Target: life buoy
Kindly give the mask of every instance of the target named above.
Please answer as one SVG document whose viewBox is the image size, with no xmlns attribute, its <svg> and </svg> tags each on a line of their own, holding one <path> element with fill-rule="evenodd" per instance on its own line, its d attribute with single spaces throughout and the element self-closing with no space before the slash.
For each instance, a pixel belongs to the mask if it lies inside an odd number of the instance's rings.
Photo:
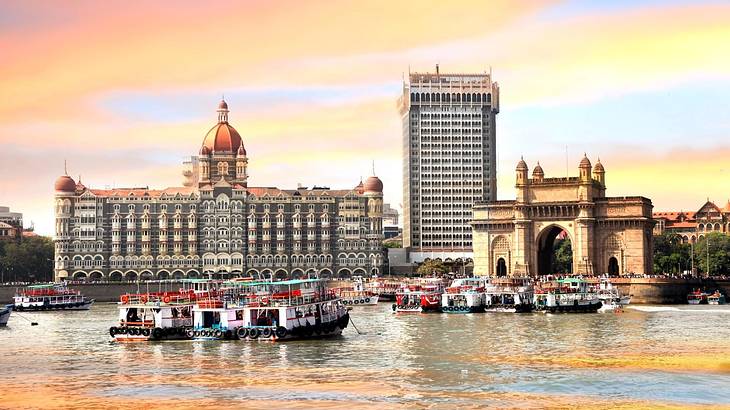
<svg viewBox="0 0 730 410">
<path fill-rule="evenodd" d="M 213 336 L 217 338 L 221 338 L 223 336 L 223 332 L 219 329 L 213 331 Z"/>
<path fill-rule="evenodd" d="M 117 329 L 117 333 L 120 334 L 127 334 L 128 330 L 126 327 L 121 327 Z"/>
<path fill-rule="evenodd" d="M 275 334 L 276 338 L 280 339 L 285 337 L 287 333 L 287 329 L 284 327 L 280 326 L 276 328 Z"/>
<path fill-rule="evenodd" d="M 243 327 L 238 327 L 240 328 L 236 329 L 236 336 L 240 339 L 244 339 L 246 338 L 248 334 L 247 329 Z"/>
<path fill-rule="evenodd" d="M 195 333 L 192 329 L 188 329 L 185 331 L 185 335 L 189 338 L 192 339 L 194 337 Z"/>
<path fill-rule="evenodd" d="M 117 333 L 117 328 L 115 327 L 110 327 L 109 332 L 111 337 L 114 337 Z"/>
<path fill-rule="evenodd" d="M 140 297 L 140 301 L 143 303 L 147 303 L 148 299 L 146 295 L 144 295 Z"/>
<path fill-rule="evenodd" d="M 232 338 L 232 334 L 233 335 L 231 330 L 226 330 L 223 334 L 224 339 L 226 339 L 227 340 Z"/>
<path fill-rule="evenodd" d="M 154 339 L 160 339 L 164 334 L 163 329 L 157 327 L 152 330 L 151 334 Z"/>
<path fill-rule="evenodd" d="M 370 298 L 366 298 L 365 301 L 365 303 L 370 303 Z"/>
<path fill-rule="evenodd" d="M 273 334 L 273 332 L 271 328 L 264 328 L 261 333 L 261 337 L 264 338 L 270 338 Z"/>
<path fill-rule="evenodd" d="M 392 304 L 392 310 L 395 311 L 397 310 L 397 306 L 396 304 Z"/>
<path fill-rule="evenodd" d="M 163 301 L 165 303 L 170 303 L 171 299 L 170 296 L 164 296 Z"/>
<path fill-rule="evenodd" d="M 125 294 L 126 295 L 122 295 L 121 300 L 121 302 L 125 304 L 129 302 L 129 296 Z"/>
<path fill-rule="evenodd" d="M 248 337 L 251 339 L 256 339 L 259 337 L 259 333 L 258 329 L 254 328 L 251 328 L 248 333 Z"/>
<path fill-rule="evenodd" d="M 151 333 L 149 328 L 144 328 L 146 329 L 142 329 L 141 334 L 146 337 L 150 336 L 150 332 Z"/>
<path fill-rule="evenodd" d="M 355 305 L 359 304 L 361 302 L 357 299 L 355 299 L 354 302 Z"/>
</svg>

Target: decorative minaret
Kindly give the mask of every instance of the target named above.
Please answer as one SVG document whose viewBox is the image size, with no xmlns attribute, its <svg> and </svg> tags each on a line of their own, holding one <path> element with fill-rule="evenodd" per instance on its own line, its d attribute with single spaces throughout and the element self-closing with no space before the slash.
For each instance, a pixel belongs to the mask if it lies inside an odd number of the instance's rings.
<svg viewBox="0 0 730 410">
<path fill-rule="evenodd" d="M 54 197 L 55 201 L 55 234 L 54 238 L 55 252 L 55 280 L 68 276 L 69 262 L 64 260 L 64 256 L 68 256 L 71 238 L 72 220 L 74 205 L 76 198 L 76 183 L 67 173 L 66 164 L 64 160 L 64 174 L 56 179 L 54 186 L 55 193 Z"/>
<path fill-rule="evenodd" d="M 516 199 L 518 203 L 522 203 L 526 202 L 527 198 L 528 182 L 528 167 L 526 163 L 522 156 L 517 165 L 516 170 L 516 183 L 517 197 Z"/>
<path fill-rule="evenodd" d="M 247 180 L 248 176 L 247 171 L 247 167 L 248 163 L 247 154 L 242 141 L 238 149 L 236 159 L 236 179 L 238 183 L 247 188 Z"/>
</svg>

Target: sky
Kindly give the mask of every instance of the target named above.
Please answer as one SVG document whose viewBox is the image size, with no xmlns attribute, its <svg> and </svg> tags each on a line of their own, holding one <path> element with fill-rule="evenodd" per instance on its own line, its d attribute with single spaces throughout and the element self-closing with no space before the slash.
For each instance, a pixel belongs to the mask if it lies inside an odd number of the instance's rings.
<svg viewBox="0 0 730 410">
<path fill-rule="evenodd" d="M 181 186 L 181 161 L 197 153 L 207 130 L 216 122 L 216 108 L 223 93 L 230 107 L 230 123 L 242 134 L 249 158 L 249 185 L 294 188 L 298 184 L 350 188 L 372 173 L 373 160 L 376 174 L 384 181 L 385 200 L 397 207 L 402 201 L 400 120 L 396 102 L 408 73 L 432 71 L 481 73 L 491 70 L 500 87 L 500 112 L 497 118 L 498 198 L 514 199 L 514 168 L 521 155 L 532 168 L 539 160 L 547 177 L 567 174 L 575 175 L 584 151 L 594 163 L 599 156 L 605 168 L 609 196 L 643 195 L 652 199 L 656 211 L 697 210 L 709 198 L 722 207 L 730 198 L 730 52 L 730 3 L 694 1 L 412 1 L 212 1 L 56 2 L 0 0 L 0 204 L 22 213 L 41 235 L 53 233 L 53 184 L 68 162 L 68 174 L 91 187 Z"/>
</svg>

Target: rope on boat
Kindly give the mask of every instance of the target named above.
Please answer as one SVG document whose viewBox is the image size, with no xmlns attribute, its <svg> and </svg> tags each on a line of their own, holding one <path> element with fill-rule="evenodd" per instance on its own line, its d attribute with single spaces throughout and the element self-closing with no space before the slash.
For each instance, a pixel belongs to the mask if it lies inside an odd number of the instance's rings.
<svg viewBox="0 0 730 410">
<path fill-rule="evenodd" d="M 356 326 L 352 319 L 352 317 L 348 315 L 349 319 L 349 321 L 353 326 L 353 328 L 357 331 L 358 335 L 362 335 L 362 334 Z"/>
</svg>

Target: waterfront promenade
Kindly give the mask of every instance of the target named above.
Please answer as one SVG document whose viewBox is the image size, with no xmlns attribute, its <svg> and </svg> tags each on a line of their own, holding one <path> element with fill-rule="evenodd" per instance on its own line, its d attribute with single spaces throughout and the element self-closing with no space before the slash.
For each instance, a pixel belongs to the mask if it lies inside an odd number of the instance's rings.
<svg viewBox="0 0 730 410">
<path fill-rule="evenodd" d="M 726 294 L 730 293 L 730 279 L 688 279 L 661 277 L 625 277 L 621 278 L 612 278 L 611 282 L 620 289 L 623 294 L 632 295 L 631 304 L 685 304 L 687 294 L 696 288 L 705 288 L 709 290 L 719 289 Z M 99 302 L 115 302 L 119 300 L 119 296 L 126 293 L 151 292 L 171 290 L 176 290 L 182 287 L 182 283 L 174 281 L 164 282 L 119 282 L 91 283 L 77 282 L 69 286 L 81 291 L 85 296 L 92 298 Z M 0 303 L 11 303 L 14 292 L 20 286 L 14 285 L 0 285 Z M 332 281 L 331 287 L 344 286 L 338 281 Z"/>
</svg>

